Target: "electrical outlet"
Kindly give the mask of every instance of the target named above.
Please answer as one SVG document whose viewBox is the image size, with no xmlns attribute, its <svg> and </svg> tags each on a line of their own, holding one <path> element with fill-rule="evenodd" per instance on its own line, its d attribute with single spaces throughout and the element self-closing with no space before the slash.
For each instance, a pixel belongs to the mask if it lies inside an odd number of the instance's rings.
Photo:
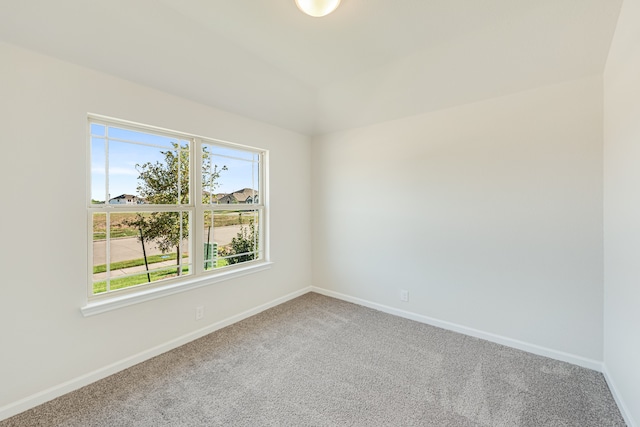
<svg viewBox="0 0 640 427">
<path fill-rule="evenodd" d="M 196 306 L 195 318 L 196 320 L 200 320 L 203 319 L 204 315 L 204 306 L 198 306 L 197 308 Z"/>
<path fill-rule="evenodd" d="M 409 291 L 407 290 L 401 290 L 400 293 L 400 300 L 406 302 L 408 302 L 409 296 Z"/>
</svg>

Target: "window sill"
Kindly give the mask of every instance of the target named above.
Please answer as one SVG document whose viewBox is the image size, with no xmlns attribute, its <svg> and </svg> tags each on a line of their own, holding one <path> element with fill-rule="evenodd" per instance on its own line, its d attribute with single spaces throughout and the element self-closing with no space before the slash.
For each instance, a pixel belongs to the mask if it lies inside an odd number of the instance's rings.
<svg viewBox="0 0 640 427">
<path fill-rule="evenodd" d="M 224 281 L 269 269 L 271 268 L 272 262 L 264 262 L 258 264 L 231 270 L 214 275 L 188 279 L 188 280 L 178 283 L 156 288 L 142 290 L 138 292 L 124 294 L 89 302 L 81 308 L 82 315 L 87 317 L 159 298 Z"/>
</svg>

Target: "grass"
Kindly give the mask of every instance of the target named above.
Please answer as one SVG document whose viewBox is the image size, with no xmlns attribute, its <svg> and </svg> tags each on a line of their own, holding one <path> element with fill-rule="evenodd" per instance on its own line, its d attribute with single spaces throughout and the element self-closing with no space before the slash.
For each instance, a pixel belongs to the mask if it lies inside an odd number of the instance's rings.
<svg viewBox="0 0 640 427">
<path fill-rule="evenodd" d="M 110 279 L 110 289 L 113 290 L 121 289 L 138 285 L 145 284 L 149 282 L 146 271 L 132 276 Z M 148 273 L 152 282 L 170 278 L 177 277 L 176 270 L 176 266 Z M 96 294 L 106 292 L 106 281 L 100 281 L 93 284 L 93 293 Z M 217 259 L 216 269 L 228 265 L 227 259 Z M 139 261 L 143 262 L 130 266 L 144 265 L 144 259 L 140 260 L 136 260 L 126 261 L 122 263 L 134 263 Z M 182 271 L 183 275 L 188 274 L 190 268 L 186 267 L 182 267 Z M 107 271 L 105 265 L 94 267 L 94 274 L 97 267 L 104 267 L 106 269 L 101 272 Z M 176 260 L 176 254 L 168 254 L 174 256 L 170 259 Z M 121 263 L 112 263 L 112 269 L 116 269 L 113 266 Z M 170 258 L 166 258 L 161 261 L 167 261 Z M 118 267 L 122 269 L 127 267 Z"/>
<path fill-rule="evenodd" d="M 140 266 L 145 264 L 143 257 L 139 259 L 128 260 L 117 262 L 111 263 L 110 270 L 116 270 L 133 267 Z M 155 255 L 151 255 L 147 257 L 147 263 L 150 264 L 173 260 L 176 260 L 176 253 L 171 253 L 163 255 L 161 254 Z M 97 265 L 93 267 L 93 274 L 106 272 L 106 263 L 101 265 Z M 184 254 L 182 258 L 187 258 L 189 254 Z"/>
<path fill-rule="evenodd" d="M 142 284 L 148 283 L 147 272 L 131 276 L 113 279 L 110 280 L 110 290 L 115 290 L 134 286 Z M 176 277 L 176 267 L 171 267 L 165 269 L 149 273 L 152 282 L 154 282 L 172 277 Z M 106 291 L 106 281 L 102 281 L 93 283 L 93 293 L 96 294 L 101 293 Z M 188 274 L 188 267 L 182 267 L 182 274 L 184 275 Z"/>
<path fill-rule="evenodd" d="M 227 259 L 217 259 L 216 262 L 216 267 L 214 268 L 219 268 L 230 265 Z M 205 270 L 210 272 L 211 268 L 209 268 Z"/>
<path fill-rule="evenodd" d="M 110 234 L 111 239 L 112 238 L 133 237 L 137 237 L 139 234 L 138 230 L 129 228 L 121 229 L 112 230 Z M 93 240 L 95 241 L 102 240 L 106 239 L 106 231 L 100 232 L 93 232 Z"/>
</svg>

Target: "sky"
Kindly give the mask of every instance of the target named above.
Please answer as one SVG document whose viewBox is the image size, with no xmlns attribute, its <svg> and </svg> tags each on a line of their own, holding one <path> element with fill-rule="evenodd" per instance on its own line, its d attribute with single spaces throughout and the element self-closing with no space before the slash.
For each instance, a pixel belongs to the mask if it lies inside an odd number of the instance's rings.
<svg viewBox="0 0 640 427">
<path fill-rule="evenodd" d="M 188 146 L 189 141 L 148 133 L 125 129 L 93 123 L 91 127 L 91 199 L 104 201 L 106 191 L 111 199 L 122 194 L 129 194 L 136 195 L 139 174 L 135 166 L 150 162 L 164 162 L 164 155 L 160 152 L 175 148 L 172 143 L 180 141 L 181 146 Z M 222 172 L 217 182 L 218 186 L 214 193 L 229 193 L 246 188 L 258 189 L 258 164 L 253 161 L 253 153 L 245 151 L 215 145 L 207 145 L 207 149 L 212 155 L 212 163 L 217 164 L 219 168 L 226 165 L 228 170 Z M 104 187 L 108 169 L 109 188 Z M 108 144 L 108 167 L 106 162 Z"/>
</svg>

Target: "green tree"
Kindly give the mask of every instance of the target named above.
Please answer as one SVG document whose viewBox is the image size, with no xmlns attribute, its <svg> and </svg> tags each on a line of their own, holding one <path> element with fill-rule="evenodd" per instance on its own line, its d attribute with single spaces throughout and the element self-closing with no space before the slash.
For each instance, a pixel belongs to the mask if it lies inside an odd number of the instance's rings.
<svg viewBox="0 0 640 427">
<path fill-rule="evenodd" d="M 189 203 L 189 170 L 190 160 L 188 145 L 181 145 L 173 142 L 173 150 L 160 151 L 164 157 L 163 161 L 147 162 L 143 164 L 136 164 L 136 168 L 139 173 L 137 191 L 139 195 L 148 204 L 172 205 Z M 182 260 L 180 246 L 183 240 L 188 238 L 190 217 L 189 212 L 153 212 L 139 216 L 127 225 L 140 229 L 139 241 L 144 245 L 144 241 L 152 241 L 163 254 L 176 249 L 177 276 L 181 274 L 180 264 Z M 219 169 L 215 164 L 212 168 L 210 154 L 203 149 L 203 166 L 202 171 L 203 187 L 207 188 L 210 194 L 216 187 L 221 171 L 227 170 L 226 165 Z"/>
<path fill-rule="evenodd" d="M 136 163 L 136 168 L 139 174 L 137 190 L 140 197 L 144 199 L 146 203 L 153 204 L 164 204 L 173 205 L 178 203 L 183 204 L 189 203 L 189 151 L 187 145 L 180 146 L 178 143 L 173 143 L 174 150 L 161 151 L 165 161 L 147 162 L 141 165 Z"/>
</svg>

